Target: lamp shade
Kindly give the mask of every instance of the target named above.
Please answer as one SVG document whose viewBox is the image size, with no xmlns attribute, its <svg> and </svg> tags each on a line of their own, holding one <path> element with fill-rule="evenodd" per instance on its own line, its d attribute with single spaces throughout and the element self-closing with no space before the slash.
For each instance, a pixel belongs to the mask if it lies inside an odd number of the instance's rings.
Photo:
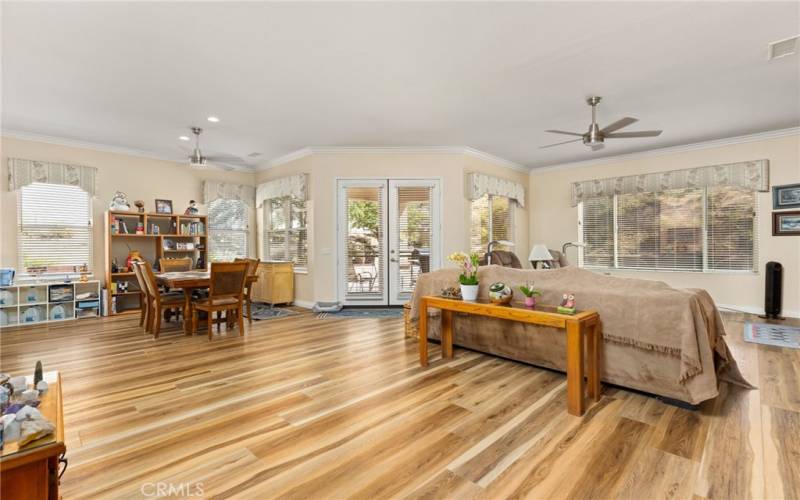
<svg viewBox="0 0 800 500">
<path fill-rule="evenodd" d="M 554 260 L 554 258 L 544 244 L 537 244 L 533 246 L 533 247 L 529 255 L 528 261 L 547 261 Z"/>
</svg>

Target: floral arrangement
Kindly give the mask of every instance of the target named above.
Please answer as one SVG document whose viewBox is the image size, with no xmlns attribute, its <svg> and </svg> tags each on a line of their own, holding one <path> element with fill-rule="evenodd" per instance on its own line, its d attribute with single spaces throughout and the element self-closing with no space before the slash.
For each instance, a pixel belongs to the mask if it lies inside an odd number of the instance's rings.
<svg viewBox="0 0 800 500">
<path fill-rule="evenodd" d="M 463 252 L 454 252 L 448 256 L 448 260 L 458 265 L 461 269 L 461 273 L 459 276 L 459 283 L 462 285 L 478 285 L 478 279 L 477 274 L 479 258 L 480 258 L 479 254 L 474 252 L 469 254 L 469 255 Z"/>
<path fill-rule="evenodd" d="M 524 296 L 528 297 L 541 296 L 541 291 L 537 290 L 532 286 L 534 285 L 533 281 L 519 287 L 520 291 L 522 292 Z"/>
</svg>

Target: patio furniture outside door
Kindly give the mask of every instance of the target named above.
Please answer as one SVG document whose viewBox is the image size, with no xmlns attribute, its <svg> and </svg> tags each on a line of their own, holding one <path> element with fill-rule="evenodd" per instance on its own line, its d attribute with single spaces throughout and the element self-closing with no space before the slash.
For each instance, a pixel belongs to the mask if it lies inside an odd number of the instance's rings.
<svg viewBox="0 0 800 500">
<path fill-rule="evenodd" d="M 338 226 L 338 242 L 337 277 L 339 285 L 339 300 L 348 305 L 401 305 L 409 300 L 419 274 L 438 268 L 441 261 L 440 240 L 439 179 L 340 179 L 337 184 Z"/>
</svg>

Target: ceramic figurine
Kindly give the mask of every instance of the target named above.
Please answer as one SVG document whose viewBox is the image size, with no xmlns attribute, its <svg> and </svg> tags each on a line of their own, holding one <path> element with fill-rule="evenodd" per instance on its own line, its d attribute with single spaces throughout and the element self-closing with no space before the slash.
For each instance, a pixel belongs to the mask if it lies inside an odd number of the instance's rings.
<svg viewBox="0 0 800 500">
<path fill-rule="evenodd" d="M 37 361 L 35 368 L 33 380 L 33 385 L 35 386 L 37 385 L 39 381 L 43 380 L 43 369 L 41 361 Z"/>
<path fill-rule="evenodd" d="M 116 282 L 117 288 L 117 292 L 119 293 L 123 293 L 128 291 L 129 287 L 129 282 L 125 281 L 118 281 L 120 282 Z"/>
<path fill-rule="evenodd" d="M 145 212 L 144 201 L 142 200 L 136 200 L 134 203 L 138 210 L 138 212 L 143 213 Z"/>
<path fill-rule="evenodd" d="M 492 302 L 498 304 L 507 304 L 512 300 L 513 296 L 513 290 L 504 283 L 502 282 L 497 282 L 490 285 L 489 292 L 489 297 Z"/>
<path fill-rule="evenodd" d="M 197 204 L 195 200 L 190 200 L 189 206 L 187 207 L 185 211 L 185 215 L 195 215 L 199 213 L 199 211 L 197 207 Z"/>
<path fill-rule="evenodd" d="M 574 294 L 570 293 L 563 294 L 561 303 L 557 309 L 558 312 L 564 314 L 574 314 L 576 311 L 576 302 Z"/>
<path fill-rule="evenodd" d="M 110 206 L 110 210 L 130 211 L 130 204 L 127 197 L 123 192 L 117 191 L 112 198 Z"/>
<path fill-rule="evenodd" d="M 46 381 L 42 380 L 37 383 L 35 387 L 39 392 L 40 394 L 44 394 L 49 389 L 49 385 Z"/>
</svg>

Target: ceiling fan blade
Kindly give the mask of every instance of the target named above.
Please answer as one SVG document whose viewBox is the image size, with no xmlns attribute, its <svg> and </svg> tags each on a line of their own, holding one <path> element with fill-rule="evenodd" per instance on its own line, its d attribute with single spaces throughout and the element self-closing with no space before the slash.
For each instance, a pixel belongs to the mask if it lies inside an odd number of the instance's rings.
<svg viewBox="0 0 800 500">
<path fill-rule="evenodd" d="M 220 154 L 212 154 L 207 156 L 207 160 L 213 162 L 219 162 L 237 165 L 248 166 L 250 165 L 246 161 L 239 157 L 234 155 Z"/>
<path fill-rule="evenodd" d="M 654 137 L 658 136 L 663 132 L 660 130 L 654 130 L 652 131 L 626 132 L 618 133 L 604 134 L 604 138 L 626 138 L 649 137 Z"/>
<path fill-rule="evenodd" d="M 638 119 L 630 117 L 625 117 L 603 128 L 600 132 L 604 134 L 615 131 L 630 125 L 638 121 Z"/>
<path fill-rule="evenodd" d="M 582 138 L 578 138 L 580 139 L 576 139 L 557 143 L 546 145 L 544 146 L 540 146 L 540 149 L 553 147 L 556 146 L 570 143 L 582 141 Z"/>
<path fill-rule="evenodd" d="M 578 136 L 582 137 L 585 134 L 565 131 L 555 130 L 545 130 L 545 132 L 561 134 L 567 135 Z"/>
</svg>

